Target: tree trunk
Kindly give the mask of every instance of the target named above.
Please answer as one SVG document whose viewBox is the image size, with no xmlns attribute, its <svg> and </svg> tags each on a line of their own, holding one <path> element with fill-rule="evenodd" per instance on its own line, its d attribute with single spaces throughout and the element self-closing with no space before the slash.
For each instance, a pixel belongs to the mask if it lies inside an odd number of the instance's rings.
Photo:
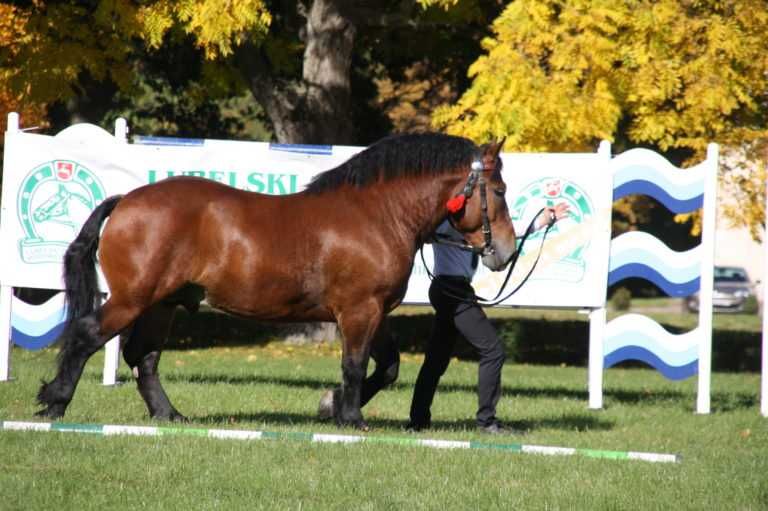
<svg viewBox="0 0 768 511">
<path fill-rule="evenodd" d="M 325 144 L 353 144 L 353 130 L 350 111 L 350 84 L 351 62 L 356 30 L 344 0 L 313 0 L 309 9 L 298 9 L 307 21 L 302 31 L 305 47 L 301 80 L 273 80 L 262 76 L 253 79 L 252 86 L 255 97 L 260 101 L 271 121 L 277 141 L 284 143 Z"/>
</svg>

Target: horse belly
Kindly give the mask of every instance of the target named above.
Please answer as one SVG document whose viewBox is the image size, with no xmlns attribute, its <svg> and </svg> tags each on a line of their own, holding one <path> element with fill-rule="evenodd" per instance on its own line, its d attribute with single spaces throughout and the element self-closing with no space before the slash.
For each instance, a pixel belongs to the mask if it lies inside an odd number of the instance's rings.
<svg viewBox="0 0 768 511">
<path fill-rule="evenodd" d="M 206 289 L 206 300 L 212 306 L 227 312 L 262 320 L 294 322 L 309 321 L 334 321 L 333 317 L 325 306 L 317 299 L 313 299 L 298 288 L 294 289 L 285 282 L 273 281 L 269 284 L 265 281 L 260 285 L 244 285 L 234 282 L 227 283 Z"/>
</svg>

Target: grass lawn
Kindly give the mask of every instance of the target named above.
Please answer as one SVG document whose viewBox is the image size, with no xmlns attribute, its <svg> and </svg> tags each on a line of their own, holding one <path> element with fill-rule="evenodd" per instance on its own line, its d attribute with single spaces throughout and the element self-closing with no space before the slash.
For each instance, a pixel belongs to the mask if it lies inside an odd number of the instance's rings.
<svg viewBox="0 0 768 511">
<path fill-rule="evenodd" d="M 750 373 L 714 373 L 711 415 L 694 415 L 696 379 L 670 383 L 651 369 L 610 369 L 605 372 L 605 410 L 588 411 L 585 368 L 518 365 L 505 366 L 499 416 L 528 434 L 488 439 L 474 430 L 476 363 L 453 361 L 433 405 L 435 428 L 416 437 L 546 445 L 596 449 L 676 453 L 683 456 L 680 464 L 661 464 L 580 457 L 556 457 L 487 450 L 448 450 L 376 444 L 313 444 L 305 441 L 265 440 L 248 442 L 187 437 L 107 437 L 58 433 L 0 432 L 0 510 L 71 509 L 383 509 L 768 509 L 768 420 L 759 416 L 759 374 Z M 190 427 L 359 434 L 315 419 L 315 410 L 322 391 L 336 384 L 340 377 L 339 345 L 291 346 L 276 342 L 254 347 L 225 347 L 165 351 L 160 371 L 174 405 L 191 419 Z M 100 385 L 102 355 L 98 354 L 89 364 L 65 420 L 82 423 L 153 425 L 132 382 L 109 388 Z M 52 374 L 55 352 L 49 349 L 38 352 L 13 350 L 13 382 L 0 384 L 0 420 L 36 420 L 34 398 L 39 380 Z M 409 436 L 402 431 L 421 355 L 405 354 L 399 382 L 379 395 L 363 410 L 373 430 L 366 435 Z M 128 368 L 121 366 L 121 379 L 129 380 Z"/>
</svg>

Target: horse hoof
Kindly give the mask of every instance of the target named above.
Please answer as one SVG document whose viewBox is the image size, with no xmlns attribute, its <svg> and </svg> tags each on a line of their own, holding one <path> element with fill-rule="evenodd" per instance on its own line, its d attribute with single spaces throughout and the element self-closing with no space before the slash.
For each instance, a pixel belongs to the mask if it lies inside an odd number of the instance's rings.
<svg viewBox="0 0 768 511">
<path fill-rule="evenodd" d="M 64 408 L 60 405 L 50 405 L 38 411 L 33 414 L 37 417 L 52 419 L 56 419 L 60 418 L 64 416 Z"/>
<path fill-rule="evenodd" d="M 322 420 L 328 420 L 336 416 L 335 409 L 335 404 L 340 402 L 340 388 L 326 391 L 321 398 L 318 407 L 318 418 Z"/>
<path fill-rule="evenodd" d="M 186 423 L 190 422 L 188 418 L 185 416 L 177 412 L 174 412 L 169 418 L 169 420 L 173 422 Z"/>
<path fill-rule="evenodd" d="M 368 425 L 364 420 L 360 419 L 361 420 L 352 421 L 347 423 L 346 425 L 350 426 L 362 432 L 369 432 L 371 429 Z"/>
<path fill-rule="evenodd" d="M 156 413 L 151 415 L 151 418 L 155 420 L 164 421 L 176 422 L 183 423 L 189 422 L 189 419 L 175 410 L 165 413 Z"/>
<path fill-rule="evenodd" d="M 337 420 L 337 425 L 340 427 L 351 427 L 363 432 L 369 432 L 371 429 L 366 422 L 362 419 L 354 419 L 350 420 Z"/>
</svg>

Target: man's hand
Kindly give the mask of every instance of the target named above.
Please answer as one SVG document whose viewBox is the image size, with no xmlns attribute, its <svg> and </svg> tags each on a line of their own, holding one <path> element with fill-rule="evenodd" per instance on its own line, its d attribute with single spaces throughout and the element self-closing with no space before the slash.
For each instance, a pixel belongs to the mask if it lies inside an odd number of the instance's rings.
<svg viewBox="0 0 768 511">
<path fill-rule="evenodd" d="M 562 219 L 568 216 L 569 207 L 567 203 L 562 202 L 553 207 L 549 207 L 544 210 L 538 218 L 536 228 L 537 230 L 548 225 L 552 225 L 557 221 Z"/>
</svg>

